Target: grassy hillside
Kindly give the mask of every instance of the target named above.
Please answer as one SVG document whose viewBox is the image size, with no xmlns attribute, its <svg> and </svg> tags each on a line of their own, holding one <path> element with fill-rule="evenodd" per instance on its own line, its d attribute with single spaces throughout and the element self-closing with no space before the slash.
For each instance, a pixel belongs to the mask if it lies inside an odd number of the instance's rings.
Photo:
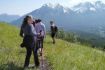
<svg viewBox="0 0 105 70">
<path fill-rule="evenodd" d="M 58 39 L 56 44 L 54 46 L 51 42 L 51 39 L 48 35 L 44 43 L 44 52 L 46 53 L 44 53 L 47 59 L 51 65 L 53 69 L 54 70 L 104 70 L 105 68 L 105 53 L 99 50 L 84 46 L 72 43 L 69 43 L 65 41 L 61 40 Z M 25 49 L 20 48 L 19 46 L 22 40 L 19 36 L 19 29 L 16 28 L 16 27 L 1 23 L 0 24 L 0 70 L 23 70 L 22 68 L 24 63 L 25 55 Z M 33 64 L 33 58 L 31 58 L 31 64 Z"/>
</svg>

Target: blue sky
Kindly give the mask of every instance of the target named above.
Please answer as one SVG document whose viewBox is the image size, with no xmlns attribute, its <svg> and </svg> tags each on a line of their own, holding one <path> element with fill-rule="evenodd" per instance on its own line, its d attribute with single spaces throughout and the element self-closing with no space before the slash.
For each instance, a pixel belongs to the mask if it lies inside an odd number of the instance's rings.
<svg viewBox="0 0 105 70">
<path fill-rule="evenodd" d="M 86 2 L 87 1 L 92 2 L 97 1 L 101 1 L 105 2 L 105 0 L 0 0 L 0 14 L 4 13 L 11 14 L 19 15 L 23 15 L 32 11 L 40 7 L 44 4 L 49 3 L 55 4 L 58 3 L 64 6 L 69 7 L 70 7 L 77 4 L 81 2 Z"/>
</svg>

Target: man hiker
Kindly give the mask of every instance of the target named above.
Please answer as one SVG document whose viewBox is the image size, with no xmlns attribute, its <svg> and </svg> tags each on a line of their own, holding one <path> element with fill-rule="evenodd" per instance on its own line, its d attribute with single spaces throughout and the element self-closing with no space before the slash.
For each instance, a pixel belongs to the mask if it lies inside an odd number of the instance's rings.
<svg viewBox="0 0 105 70">
<path fill-rule="evenodd" d="M 53 40 L 53 44 L 55 44 L 55 38 L 57 31 L 58 33 L 58 28 L 54 23 L 53 21 L 50 21 L 51 26 L 50 27 L 52 40 Z"/>
<path fill-rule="evenodd" d="M 38 19 L 34 22 L 36 22 L 35 27 L 36 32 L 41 34 L 38 36 L 37 37 L 37 47 L 38 45 L 40 52 L 41 57 L 42 56 L 43 50 L 43 42 L 46 35 L 46 30 L 45 26 L 42 22 L 41 19 Z"/>
</svg>

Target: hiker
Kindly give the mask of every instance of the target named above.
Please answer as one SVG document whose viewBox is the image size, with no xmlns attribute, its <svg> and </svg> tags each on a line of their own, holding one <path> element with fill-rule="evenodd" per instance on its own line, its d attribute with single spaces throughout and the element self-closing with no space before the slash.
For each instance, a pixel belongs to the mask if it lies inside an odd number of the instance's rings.
<svg viewBox="0 0 105 70">
<path fill-rule="evenodd" d="M 55 38 L 57 31 L 58 33 L 58 28 L 54 23 L 53 21 L 50 21 L 51 26 L 50 27 L 51 31 L 51 35 L 53 42 L 54 45 L 55 43 Z"/>
<path fill-rule="evenodd" d="M 26 16 L 23 21 L 23 23 L 21 27 L 20 36 L 23 37 L 23 44 L 22 42 L 21 47 L 25 47 L 26 49 L 26 56 L 24 66 L 24 68 L 27 68 L 29 66 L 30 58 L 33 51 L 34 57 L 35 66 L 38 67 L 39 65 L 39 61 L 37 52 L 37 48 L 35 46 L 35 37 L 39 35 L 39 33 L 36 33 L 35 29 L 32 23 L 33 23 L 33 19 L 32 16 Z"/>
<path fill-rule="evenodd" d="M 43 50 L 43 42 L 46 35 L 46 30 L 45 26 L 40 19 L 35 20 L 36 24 L 35 25 L 35 29 L 37 33 L 39 33 L 41 34 L 37 36 L 37 42 L 36 40 L 37 44 L 37 48 L 38 47 L 40 52 L 40 56 L 42 56 Z"/>
</svg>

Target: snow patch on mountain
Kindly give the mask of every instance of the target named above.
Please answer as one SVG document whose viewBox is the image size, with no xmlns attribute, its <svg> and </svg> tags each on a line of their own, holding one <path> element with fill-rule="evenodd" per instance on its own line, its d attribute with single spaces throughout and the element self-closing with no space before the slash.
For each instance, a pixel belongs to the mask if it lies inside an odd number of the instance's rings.
<svg viewBox="0 0 105 70">
<path fill-rule="evenodd" d="M 50 3 L 42 5 L 45 7 L 48 7 L 54 10 L 59 9 L 59 10 L 63 10 L 64 13 L 69 13 L 70 8 L 64 7 L 62 5 L 58 4 L 53 4 Z"/>
<path fill-rule="evenodd" d="M 91 6 L 90 11 L 94 11 L 95 13 L 96 10 L 93 6 L 92 8 Z"/>
<path fill-rule="evenodd" d="M 73 8 L 72 6 L 72 10 L 78 13 L 83 13 L 88 11 L 97 12 L 95 11 L 105 10 L 105 4 L 104 3 L 100 1 L 97 1 L 93 3 L 89 2 L 81 3 L 77 5 L 76 4 Z"/>
</svg>

